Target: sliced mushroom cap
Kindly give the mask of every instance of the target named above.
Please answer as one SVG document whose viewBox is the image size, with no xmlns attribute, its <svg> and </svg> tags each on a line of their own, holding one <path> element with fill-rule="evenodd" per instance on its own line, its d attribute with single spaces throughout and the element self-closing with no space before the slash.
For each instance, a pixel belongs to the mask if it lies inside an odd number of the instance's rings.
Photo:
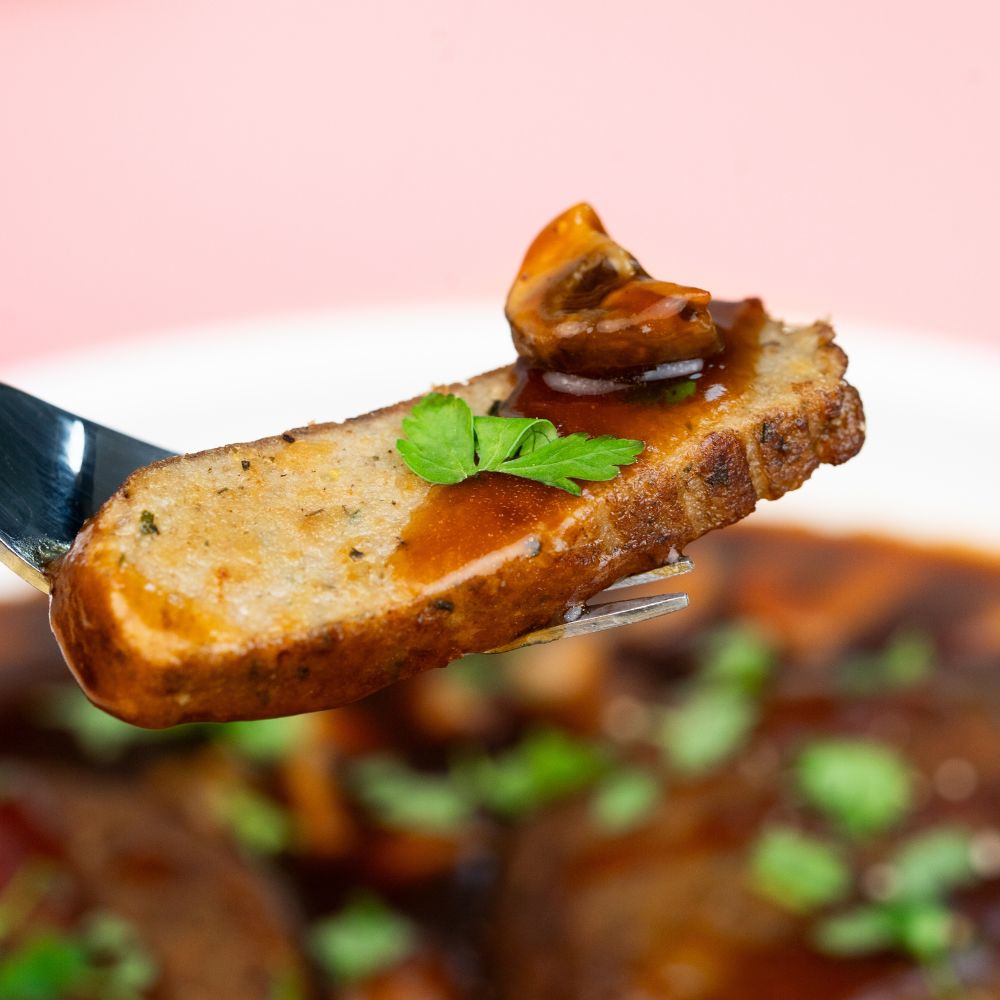
<svg viewBox="0 0 1000 1000">
<path fill-rule="evenodd" d="M 632 255 L 609 237 L 593 207 L 582 202 L 557 217 L 538 235 L 530 247 L 507 298 L 506 311 L 518 353 L 534 365 L 552 370 L 590 376 L 617 374 L 649 368 L 668 362 L 707 357 L 723 349 L 723 341 L 709 313 L 710 292 L 651 278 Z"/>
</svg>

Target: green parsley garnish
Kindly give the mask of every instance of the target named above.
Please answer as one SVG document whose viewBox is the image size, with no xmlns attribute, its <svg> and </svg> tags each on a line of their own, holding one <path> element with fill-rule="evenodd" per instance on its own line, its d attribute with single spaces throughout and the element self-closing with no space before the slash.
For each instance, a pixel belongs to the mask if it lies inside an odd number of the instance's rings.
<svg viewBox="0 0 1000 1000">
<path fill-rule="evenodd" d="M 85 980 L 88 969 L 88 958 L 85 946 L 73 936 L 58 931 L 42 931 L 32 936 L 15 951 L 0 958 L 0 997 L 16 998 L 20 1000 L 56 1000 L 75 995 Z"/>
<path fill-rule="evenodd" d="M 842 686 L 850 694 L 865 695 L 902 690 L 918 685 L 929 677 L 934 667 L 936 652 L 932 638 L 920 630 L 911 629 L 897 632 L 880 652 L 873 653 L 855 653 L 844 662 L 839 671 Z"/>
<path fill-rule="evenodd" d="M 40 720 L 43 724 L 70 732 L 81 750 L 90 758 L 103 762 L 117 759 L 134 746 L 160 743 L 188 736 L 199 728 L 195 725 L 174 727 L 162 730 L 147 730 L 122 721 L 97 708 L 87 700 L 77 687 L 58 686 L 48 690 L 39 711 Z"/>
<path fill-rule="evenodd" d="M 970 884 L 976 880 L 976 872 L 973 863 L 973 847 L 971 835 L 965 830 L 954 827 L 937 827 L 919 833 L 903 843 L 890 860 L 895 877 L 893 898 L 922 899 L 939 897 L 953 890 Z"/>
<path fill-rule="evenodd" d="M 397 440 L 397 449 L 409 468 L 418 475 L 432 483 L 453 484 L 482 472 L 498 472 L 530 479 L 580 496 L 580 487 L 571 480 L 606 481 L 618 476 L 621 465 L 632 464 L 644 448 L 644 442 L 607 436 L 592 438 L 580 432 L 560 438 L 553 424 L 544 419 L 489 416 L 474 416 L 467 402 L 455 396 L 431 393 L 419 401 L 402 423 L 406 437 Z"/>
<path fill-rule="evenodd" d="M 741 691 L 735 691 L 725 686 L 708 686 L 693 693 L 681 705 L 667 713 L 660 736 L 660 741 L 665 754 L 672 765 L 683 774 L 693 776 L 707 772 L 730 757 L 744 743 L 757 721 L 758 713 L 756 704 Z"/>
<path fill-rule="evenodd" d="M 231 748 L 244 758 L 262 764 L 276 763 L 284 759 L 296 746 L 300 745 L 310 723 L 307 716 L 291 716 L 262 720 L 232 722 L 219 725 L 209 730 L 218 742 Z"/>
<path fill-rule="evenodd" d="M 827 918 L 817 926 L 813 935 L 814 942 L 821 952 L 840 957 L 854 957 L 890 949 L 897 938 L 894 917 L 887 907 L 876 905 L 869 905 L 856 908 Z"/>
<path fill-rule="evenodd" d="M 939 964 L 948 957 L 956 942 L 957 919 L 942 900 L 952 890 L 971 884 L 976 877 L 972 861 L 972 841 L 967 831 L 952 827 L 937 827 L 915 835 L 898 848 L 888 861 L 894 877 L 887 900 L 858 907 L 825 919 L 815 928 L 814 941 L 820 950 L 839 956 L 857 956 L 892 950 L 902 952 L 924 963 Z"/>
<path fill-rule="evenodd" d="M 911 900 L 893 904 L 872 904 L 832 916 L 820 922 L 814 933 L 814 942 L 821 951 L 840 957 L 860 956 L 896 949 L 924 963 L 938 963 L 947 958 L 956 943 L 957 920 L 953 912 L 942 903 L 932 900 Z"/>
<path fill-rule="evenodd" d="M 218 809 L 221 820 L 226 823 L 237 842 L 251 854 L 260 855 L 270 855 L 282 853 L 292 845 L 293 825 L 290 814 L 271 798 L 249 787 L 238 787 L 230 790 L 220 799 Z"/>
<path fill-rule="evenodd" d="M 458 830 L 467 823 L 473 814 L 475 803 L 460 783 L 448 777 L 414 771 L 397 759 L 387 755 L 374 755 L 357 760 L 352 766 L 350 776 L 358 797 L 379 822 L 388 828 L 435 834 L 448 834 Z"/>
<path fill-rule="evenodd" d="M 312 929 L 310 935 L 311 951 L 319 964 L 335 982 L 343 984 L 360 981 L 405 959 L 413 950 L 416 940 L 416 929 L 408 919 L 392 910 L 376 897 L 369 895 L 355 897 L 338 913 L 319 922 Z"/>
<path fill-rule="evenodd" d="M 155 961 L 140 939 L 132 924 L 116 915 L 98 912 L 87 915 L 80 930 L 74 933 L 59 930 L 41 929 L 30 934 L 14 949 L 0 957 L 0 997 L 12 1000 L 65 1000 L 70 997 L 86 1000 L 139 1000 L 157 980 L 159 972 Z"/>
<path fill-rule="evenodd" d="M 96 912 L 86 918 L 81 935 L 87 950 L 92 969 L 89 979 L 93 996 L 106 1000 L 139 1000 L 159 978 L 159 971 L 156 960 L 140 938 L 137 928 L 129 921 L 112 913 Z"/>
<path fill-rule="evenodd" d="M 846 896 L 851 886 L 851 872 L 839 851 L 828 842 L 802 833 L 790 827 L 772 827 L 760 836 L 753 850 L 751 864 L 754 885 L 758 892 L 787 909 L 802 913 L 838 902 Z"/>
<path fill-rule="evenodd" d="M 687 378 L 686 380 L 674 383 L 663 389 L 659 396 L 660 400 L 667 403 L 677 403 L 694 395 L 696 388 L 696 382 Z"/>
<path fill-rule="evenodd" d="M 705 682 L 725 684 L 752 693 L 758 692 L 769 677 L 776 663 L 776 653 L 759 629 L 750 624 L 735 624 L 714 629 L 705 640 L 699 679 Z"/>
<path fill-rule="evenodd" d="M 469 759 L 456 768 L 456 780 L 469 790 L 470 794 L 492 812 L 511 817 L 525 814 L 591 786 L 606 773 L 608 765 L 606 753 L 600 746 L 580 740 L 558 730 L 539 730 L 526 736 L 519 744 L 500 754 Z"/>
<path fill-rule="evenodd" d="M 796 776 L 799 789 L 807 802 L 822 813 L 838 828 L 849 835 L 859 837 L 881 833 L 900 821 L 909 811 L 913 799 L 912 776 L 906 761 L 893 748 L 865 739 L 831 739 L 812 743 L 802 752 L 796 764 Z"/>
<path fill-rule="evenodd" d="M 671 764 L 684 775 L 696 776 L 712 769 L 734 754 L 746 741 L 760 716 L 757 697 L 768 678 L 775 663 L 775 653 L 758 630 L 750 625 L 733 625 L 713 630 L 702 645 L 697 672 L 693 680 L 691 691 L 682 703 L 667 713 L 660 735 L 660 745 Z"/>
<path fill-rule="evenodd" d="M 140 515 L 140 533 L 145 534 L 159 534 L 159 529 L 156 523 L 154 514 L 148 510 L 143 510 Z"/>
<path fill-rule="evenodd" d="M 624 766 L 612 772 L 595 788 L 590 805 L 591 816 L 599 828 L 610 834 L 621 834 L 635 828 L 650 816 L 661 797 L 661 782 L 653 772 L 645 768 L 634 766 Z"/>
</svg>

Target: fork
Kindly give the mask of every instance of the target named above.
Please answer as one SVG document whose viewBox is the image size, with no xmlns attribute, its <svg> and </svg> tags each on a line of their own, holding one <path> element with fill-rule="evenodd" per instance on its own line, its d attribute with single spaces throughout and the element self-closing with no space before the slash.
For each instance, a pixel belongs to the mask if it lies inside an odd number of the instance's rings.
<svg viewBox="0 0 1000 1000">
<path fill-rule="evenodd" d="M 0 382 L 0 561 L 45 595 L 51 591 L 46 567 L 67 551 L 80 528 L 137 468 L 176 454 L 78 416 Z M 505 652 L 516 648 L 594 632 L 651 619 L 688 607 L 688 596 L 683 593 L 662 594 L 601 603 L 600 598 L 609 591 L 655 582 L 691 571 L 693 563 L 684 556 L 665 566 L 616 582 L 561 623 L 525 634 L 510 644 L 489 652 Z"/>
</svg>

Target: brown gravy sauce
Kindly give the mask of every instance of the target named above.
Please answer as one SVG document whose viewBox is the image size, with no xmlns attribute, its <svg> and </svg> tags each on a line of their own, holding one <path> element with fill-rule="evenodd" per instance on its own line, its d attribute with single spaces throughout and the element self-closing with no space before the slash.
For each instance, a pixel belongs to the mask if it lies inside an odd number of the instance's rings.
<svg viewBox="0 0 1000 1000">
<path fill-rule="evenodd" d="M 500 410 L 503 415 L 539 417 L 550 420 L 562 434 L 581 432 L 643 440 L 649 453 L 671 448 L 692 432 L 700 421 L 710 418 L 742 395 L 755 374 L 760 348 L 760 331 L 767 318 L 759 299 L 736 302 L 712 301 L 711 313 L 725 338 L 725 350 L 707 361 L 691 395 L 678 401 L 670 397 L 671 388 L 679 381 L 657 383 L 606 394 L 579 396 L 554 391 L 544 382 L 544 371 L 517 362 L 517 385 Z M 530 549 L 532 534 L 560 522 L 576 508 L 589 502 L 587 497 L 577 497 L 535 482 L 497 474 L 481 474 L 456 485 L 435 485 L 402 532 L 400 545 L 390 561 L 395 572 L 406 581 L 429 584 L 521 539 Z M 587 485 L 588 493 L 603 488 L 601 483 Z"/>
</svg>

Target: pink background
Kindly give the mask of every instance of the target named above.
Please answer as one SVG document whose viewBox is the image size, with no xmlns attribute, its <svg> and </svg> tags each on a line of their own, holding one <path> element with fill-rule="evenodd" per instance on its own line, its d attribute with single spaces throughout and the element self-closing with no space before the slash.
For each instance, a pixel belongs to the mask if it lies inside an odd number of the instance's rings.
<svg viewBox="0 0 1000 1000">
<path fill-rule="evenodd" d="M 528 240 L 549 217 L 578 199 L 591 199 L 615 234 L 656 274 L 726 294 L 760 293 L 781 312 L 851 316 L 1000 342 L 996 306 L 1000 229 L 1000 16 L 996 2 L 856 2 L 606 3 L 341 2 L 324 0 L 0 0 L 0 365 L 48 351 L 185 324 L 296 310 L 412 300 L 502 297 Z"/>
</svg>

